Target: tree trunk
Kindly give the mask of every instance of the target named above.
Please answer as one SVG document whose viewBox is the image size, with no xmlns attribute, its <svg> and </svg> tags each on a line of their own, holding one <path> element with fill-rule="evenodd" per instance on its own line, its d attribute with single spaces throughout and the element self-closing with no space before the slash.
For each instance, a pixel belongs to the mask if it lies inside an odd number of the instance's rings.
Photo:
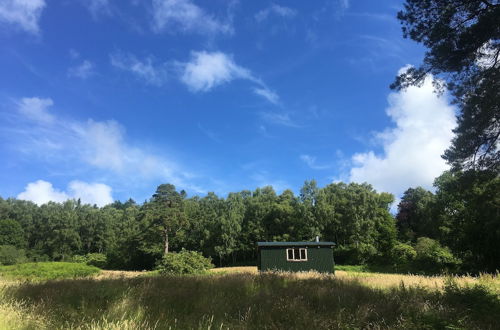
<svg viewBox="0 0 500 330">
<path fill-rule="evenodd" d="M 169 251 L 169 242 L 168 229 L 165 229 L 164 232 L 164 255 L 167 255 Z"/>
</svg>

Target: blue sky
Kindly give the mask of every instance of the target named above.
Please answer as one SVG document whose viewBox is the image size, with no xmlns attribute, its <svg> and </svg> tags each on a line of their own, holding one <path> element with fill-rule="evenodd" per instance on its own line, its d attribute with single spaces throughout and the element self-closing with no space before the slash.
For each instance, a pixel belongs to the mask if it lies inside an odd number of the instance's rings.
<svg viewBox="0 0 500 330">
<path fill-rule="evenodd" d="M 288 188 L 297 192 L 305 180 L 316 179 L 321 186 L 337 181 L 372 183 L 377 190 L 390 192 L 398 196 L 410 186 L 432 187 L 432 182 L 447 166 L 440 156 L 449 144 L 455 124 L 454 112 L 446 96 L 439 97 L 433 92 L 430 77 L 422 86 L 395 93 L 388 87 L 402 67 L 420 64 L 425 50 L 410 40 L 404 40 L 395 14 L 402 8 L 402 1 L 320 0 L 316 1 L 158 0 L 51 0 L 0 0 L 0 196 L 27 199 L 40 203 L 76 198 L 103 205 L 113 200 L 133 198 L 141 202 L 150 197 L 158 184 L 170 182 L 192 195 L 214 191 L 219 194 L 271 185 L 279 192 Z"/>
</svg>

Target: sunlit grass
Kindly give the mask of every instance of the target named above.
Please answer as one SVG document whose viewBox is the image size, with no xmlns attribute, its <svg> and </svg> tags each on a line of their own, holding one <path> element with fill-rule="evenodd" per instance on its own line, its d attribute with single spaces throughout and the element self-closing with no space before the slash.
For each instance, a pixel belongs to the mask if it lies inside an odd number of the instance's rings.
<svg viewBox="0 0 500 330">
<path fill-rule="evenodd" d="M 312 327 L 322 329 L 357 328 L 449 328 L 486 329 L 495 327 L 500 310 L 500 302 L 498 290 L 499 276 L 487 275 L 478 278 L 464 277 L 453 278 L 337 271 L 335 276 L 311 272 L 301 273 L 258 273 L 255 267 L 236 267 L 212 270 L 212 275 L 176 276 L 161 277 L 149 272 L 105 272 L 89 278 L 28 282 L 0 279 L 0 329 L 228 329 L 303 329 Z"/>
</svg>

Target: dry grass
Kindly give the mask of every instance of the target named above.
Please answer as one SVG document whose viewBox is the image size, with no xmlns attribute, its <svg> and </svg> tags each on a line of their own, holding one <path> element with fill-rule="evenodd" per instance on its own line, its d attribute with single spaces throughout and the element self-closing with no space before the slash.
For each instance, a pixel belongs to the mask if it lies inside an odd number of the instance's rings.
<svg viewBox="0 0 500 330">
<path fill-rule="evenodd" d="M 424 287 L 429 289 L 442 290 L 447 280 L 447 276 L 429 276 L 405 274 L 395 274 L 379 273 L 361 272 L 335 271 L 335 277 L 340 279 L 356 281 L 371 288 L 376 288 L 385 289 L 397 287 L 403 284 L 405 287 Z M 486 284 L 497 292 L 500 292 L 500 277 L 498 275 L 483 275 L 479 277 L 463 276 L 454 276 L 453 279 L 460 285 Z M 212 273 L 221 274 L 226 274 L 243 273 L 254 274 L 258 273 L 257 267 L 249 266 L 247 267 L 230 267 L 216 268 L 211 270 Z M 301 279 L 327 277 L 333 275 L 325 275 L 314 272 L 300 272 L 286 275 Z"/>
<path fill-rule="evenodd" d="M 106 270 L 102 270 L 99 274 L 93 277 L 93 278 L 98 279 L 107 279 L 128 278 L 133 278 L 143 276 L 149 272 L 141 271 L 118 271 Z"/>
<path fill-rule="evenodd" d="M 179 276 L 141 276 L 155 273 L 133 272 L 109 272 L 94 278 L 11 283 L 0 280 L 0 329 L 227 329 L 301 329 L 313 327 L 321 329 L 370 328 L 384 329 L 435 328 L 494 329 L 497 321 L 495 316 L 500 314 L 500 298 L 484 287 L 468 285 L 470 278 L 457 279 L 462 283 L 452 284 L 448 283 L 444 290 L 430 290 L 426 287 L 441 288 L 444 282 L 442 277 L 430 278 L 422 276 L 348 272 L 338 271 L 336 276 L 316 273 L 258 273 L 255 267 L 236 267 L 212 270 L 213 275 Z M 498 281 L 498 275 L 477 279 L 478 284 L 482 281 Z"/>
</svg>

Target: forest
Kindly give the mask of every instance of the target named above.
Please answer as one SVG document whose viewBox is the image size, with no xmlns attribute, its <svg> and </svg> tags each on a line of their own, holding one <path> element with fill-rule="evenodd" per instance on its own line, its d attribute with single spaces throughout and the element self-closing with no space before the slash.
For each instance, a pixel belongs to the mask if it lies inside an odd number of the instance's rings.
<svg viewBox="0 0 500 330">
<path fill-rule="evenodd" d="M 394 215 L 389 211 L 395 197 L 388 193 L 375 191 L 368 183 L 334 183 L 319 188 L 314 180 L 306 181 L 297 197 L 290 189 L 277 194 L 272 186 L 230 193 L 225 198 L 212 193 L 190 197 L 170 184 L 161 184 L 149 200 L 139 204 L 131 199 L 125 202 L 117 201 L 101 208 L 72 200 L 61 203 L 52 202 L 39 206 L 31 202 L 12 198 L 0 200 L 0 259 L 5 264 L 24 261 L 70 261 L 86 255 L 101 256 L 105 261 L 101 266 L 112 269 L 140 270 L 153 269 L 163 255 L 184 249 L 200 252 L 218 265 L 252 265 L 256 259 L 256 241 L 309 241 L 318 236 L 324 241 L 335 241 L 335 262 L 341 264 L 361 264 L 384 267 L 391 270 L 430 273 L 448 272 L 463 273 L 495 272 L 499 267 L 500 253 L 499 202 L 500 180 L 494 172 L 469 170 L 465 172 L 447 171 L 435 180 L 435 193 L 419 187 L 406 189 Z"/>
</svg>

